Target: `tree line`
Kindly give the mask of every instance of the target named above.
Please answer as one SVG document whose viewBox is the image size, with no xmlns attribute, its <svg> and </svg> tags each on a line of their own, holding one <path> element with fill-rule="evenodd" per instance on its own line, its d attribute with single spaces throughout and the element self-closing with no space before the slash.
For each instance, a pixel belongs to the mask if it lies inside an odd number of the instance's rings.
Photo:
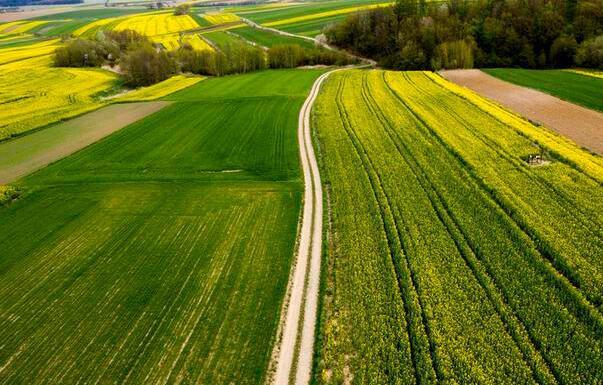
<svg viewBox="0 0 603 385">
<path fill-rule="evenodd" d="M 331 25 L 324 31 L 329 43 L 374 59 L 383 67 L 398 69 L 423 69 L 493 67 L 557 68 L 575 66 L 603 68 L 603 0 L 450 0 L 446 2 L 428 2 L 424 0 L 397 0 L 392 6 L 351 15 L 338 24 Z"/>
<path fill-rule="evenodd" d="M 92 39 L 78 38 L 68 39 L 55 51 L 55 65 L 59 67 L 96 67 L 107 65 L 114 67 L 124 76 L 126 85 L 134 87 L 150 85 L 162 81 L 179 72 L 184 72 L 212 76 L 221 76 L 238 73 L 245 73 L 270 68 L 290 68 L 306 65 L 344 65 L 356 61 L 346 55 L 319 47 L 305 48 L 295 44 L 276 45 L 267 50 L 239 41 L 235 40 L 219 50 L 197 50 L 185 43 L 176 50 L 168 51 L 160 45 L 152 43 L 148 38 L 132 30 L 104 31 L 99 33 Z"/>
</svg>

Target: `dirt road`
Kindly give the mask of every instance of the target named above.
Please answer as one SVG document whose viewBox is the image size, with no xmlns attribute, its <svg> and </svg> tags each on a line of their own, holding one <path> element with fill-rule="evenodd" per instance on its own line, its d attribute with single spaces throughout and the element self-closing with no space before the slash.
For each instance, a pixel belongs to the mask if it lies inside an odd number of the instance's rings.
<svg viewBox="0 0 603 385">
<path fill-rule="evenodd" d="M 445 78 L 458 84 L 466 87 L 490 99 L 530 120 L 541 124 L 574 141 L 581 146 L 599 154 L 603 154 L 603 114 L 562 100 L 542 92 L 508 83 L 493 77 L 477 69 L 469 70 L 453 70 L 440 72 Z"/>
<path fill-rule="evenodd" d="M 302 223 L 297 254 L 288 290 L 289 296 L 283 319 L 281 339 L 275 354 L 275 372 L 272 378 L 272 384 L 285 385 L 290 383 L 290 379 L 294 379 L 294 383 L 300 385 L 308 385 L 311 375 L 315 327 L 317 318 L 317 311 L 320 277 L 322 234 L 322 189 L 318 166 L 312 144 L 310 121 L 311 110 L 322 83 L 332 71 L 320 76 L 315 82 L 300 112 L 298 126 L 298 138 L 305 184 Z"/>
<path fill-rule="evenodd" d="M 155 112 L 169 104 L 169 102 L 159 101 L 111 105 L 81 116 L 49 127 L 15 139 L 0 143 L 0 184 L 10 183 L 53 162 L 73 153 L 140 119 Z"/>
</svg>

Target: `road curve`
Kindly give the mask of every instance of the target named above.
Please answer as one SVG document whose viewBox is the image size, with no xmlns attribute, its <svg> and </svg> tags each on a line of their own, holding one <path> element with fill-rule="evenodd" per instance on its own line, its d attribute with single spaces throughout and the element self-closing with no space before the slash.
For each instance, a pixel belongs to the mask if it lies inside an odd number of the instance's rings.
<svg viewBox="0 0 603 385">
<path fill-rule="evenodd" d="M 294 270 L 290 278 L 289 289 L 289 299 L 283 320 L 282 333 L 276 356 L 275 371 L 271 382 L 276 385 L 288 385 L 291 379 L 297 385 L 308 385 L 311 375 L 319 289 L 321 261 L 323 201 L 321 181 L 318 166 L 312 144 L 310 121 L 311 110 L 322 83 L 333 70 L 320 76 L 315 82 L 300 111 L 298 125 L 298 139 L 304 179 L 304 199 L 301 229 Z M 296 355 L 296 344 L 300 345 Z"/>
</svg>

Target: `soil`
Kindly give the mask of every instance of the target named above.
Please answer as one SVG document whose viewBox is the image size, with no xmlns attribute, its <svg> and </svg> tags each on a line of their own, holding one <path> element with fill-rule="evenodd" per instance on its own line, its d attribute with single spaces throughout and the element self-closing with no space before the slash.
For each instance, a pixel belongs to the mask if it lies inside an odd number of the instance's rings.
<svg viewBox="0 0 603 385">
<path fill-rule="evenodd" d="M 477 69 L 469 70 L 453 70 L 439 72 L 444 78 L 466 87 L 492 100 L 531 121 L 541 124 L 574 141 L 579 145 L 601 155 L 603 151 L 603 114 L 565 101 L 545 93 L 506 82 L 491 76 Z"/>
</svg>

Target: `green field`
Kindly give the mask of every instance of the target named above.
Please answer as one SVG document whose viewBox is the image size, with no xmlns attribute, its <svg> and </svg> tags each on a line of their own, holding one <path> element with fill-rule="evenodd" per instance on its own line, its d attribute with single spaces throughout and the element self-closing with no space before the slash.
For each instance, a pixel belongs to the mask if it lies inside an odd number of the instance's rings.
<svg viewBox="0 0 603 385">
<path fill-rule="evenodd" d="M 94 20 L 106 18 L 137 14 L 140 13 L 148 12 L 151 11 L 143 7 L 135 8 L 112 7 L 110 8 L 102 8 L 77 10 L 43 16 L 32 19 L 33 20 Z"/>
<path fill-rule="evenodd" d="M 257 44 L 267 47 L 271 47 L 275 45 L 284 44 L 296 44 L 310 49 L 316 45 L 311 41 L 304 39 L 280 35 L 279 34 L 251 27 L 235 28 L 231 32 Z"/>
<path fill-rule="evenodd" d="M 276 27 L 277 28 L 287 32 L 304 36 L 314 37 L 322 33 L 323 29 L 328 26 L 335 23 L 343 21 L 346 17 L 350 16 L 347 13 L 342 15 L 338 15 L 322 18 L 304 21 L 288 24 Z"/>
<path fill-rule="evenodd" d="M 202 33 L 201 36 L 207 39 L 217 47 L 222 50 L 227 48 L 230 45 L 240 43 L 243 41 L 237 36 L 232 34 L 232 32 L 228 33 L 225 31 L 215 31 L 211 32 Z"/>
<path fill-rule="evenodd" d="M 538 70 L 516 69 L 483 69 L 483 71 L 502 80 L 522 86 L 536 89 L 560 98 L 561 99 L 603 112 L 603 79 L 560 70 Z"/>
<path fill-rule="evenodd" d="M 0 383 L 42 384 L 99 383 L 139 384 L 152 383 L 262 384 L 270 356 L 292 258 L 301 198 L 301 187 L 296 138 L 298 112 L 313 81 L 322 71 L 289 70 L 265 72 L 205 80 L 168 98 L 175 103 L 81 151 L 19 181 L 23 197 L 0 209 L 0 341 Z"/>
<path fill-rule="evenodd" d="M 486 383 L 594 384 L 603 382 L 603 290 L 603 194 L 600 183 L 563 157 L 549 158 L 550 163 L 530 167 L 524 160 L 527 155 L 540 151 L 519 127 L 511 126 L 478 107 L 471 99 L 456 96 L 435 74 L 354 70 L 330 75 L 312 113 L 322 165 L 322 176 L 330 206 L 328 246 L 316 376 L 318 383 L 335 384 L 350 382 L 387 384 Z M 573 151 L 598 163 L 599 177 L 603 167 L 599 159 L 574 146 Z"/>
</svg>

